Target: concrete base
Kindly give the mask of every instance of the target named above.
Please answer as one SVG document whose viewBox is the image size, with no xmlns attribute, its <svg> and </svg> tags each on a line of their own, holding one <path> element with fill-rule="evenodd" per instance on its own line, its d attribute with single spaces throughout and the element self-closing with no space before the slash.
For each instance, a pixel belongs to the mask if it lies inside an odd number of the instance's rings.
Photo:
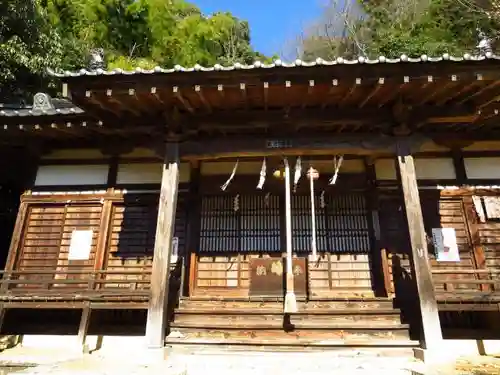
<svg viewBox="0 0 500 375">
<path fill-rule="evenodd" d="M 500 354 L 500 340 L 443 340 L 441 347 L 432 350 L 419 348 L 413 350 L 415 358 L 430 364 L 441 364 L 455 361 L 460 357 L 466 356 L 489 355 Z"/>
<path fill-rule="evenodd" d="M 432 349 L 434 350 L 419 348 L 414 348 L 414 354 L 415 358 L 421 361 L 427 365 L 441 365 L 454 362 L 458 357 L 448 351 Z"/>
<path fill-rule="evenodd" d="M 133 355 L 138 349 L 147 348 L 144 336 L 103 336 L 91 335 L 86 337 L 86 345 L 90 353 L 96 352 L 105 353 L 119 352 L 123 356 Z M 41 348 L 69 349 L 81 352 L 83 348 L 78 342 L 78 337 L 74 335 L 23 335 L 21 342 L 22 347 Z"/>
<path fill-rule="evenodd" d="M 166 353 L 165 348 L 148 348 L 146 341 L 145 336 L 99 336 L 91 335 L 86 338 L 85 349 L 78 342 L 77 335 L 70 335 L 66 336 L 58 335 L 25 335 L 22 339 L 21 347 L 34 349 L 41 348 L 75 354 L 88 354 L 113 358 L 115 357 L 121 361 L 129 361 L 147 363 L 161 361 L 165 360 Z"/>
</svg>

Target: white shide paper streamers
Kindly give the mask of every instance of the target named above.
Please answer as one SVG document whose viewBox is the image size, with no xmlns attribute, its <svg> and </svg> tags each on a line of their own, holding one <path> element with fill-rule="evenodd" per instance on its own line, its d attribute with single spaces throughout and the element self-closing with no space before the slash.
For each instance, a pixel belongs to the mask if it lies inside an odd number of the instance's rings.
<svg viewBox="0 0 500 375">
<path fill-rule="evenodd" d="M 234 177 L 238 167 L 239 161 L 240 160 L 237 160 L 234 166 L 231 174 L 227 181 L 221 186 L 221 190 L 225 191 L 228 186 Z"/>
<path fill-rule="evenodd" d="M 334 174 L 330 180 L 329 183 L 329 185 L 334 185 L 336 182 L 338 175 L 338 173 L 343 161 L 343 155 L 342 155 L 339 157 L 335 156 L 333 160 L 334 168 Z"/>
<path fill-rule="evenodd" d="M 296 192 L 298 182 L 299 182 L 301 176 L 302 170 L 302 166 L 301 157 L 299 156 L 296 160 L 295 166 L 294 183 L 294 192 Z"/>
<path fill-rule="evenodd" d="M 259 181 L 257 187 L 257 189 L 262 190 L 263 186 L 265 182 L 267 170 L 266 160 L 264 157 L 260 173 Z"/>
</svg>

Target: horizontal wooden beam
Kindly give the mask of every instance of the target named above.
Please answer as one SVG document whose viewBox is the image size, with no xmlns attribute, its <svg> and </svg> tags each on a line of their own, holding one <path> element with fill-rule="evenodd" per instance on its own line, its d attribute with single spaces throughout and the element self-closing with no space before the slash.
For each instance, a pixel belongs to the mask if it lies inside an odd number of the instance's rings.
<svg viewBox="0 0 500 375">
<path fill-rule="evenodd" d="M 329 124 L 342 123 L 366 123 L 370 124 L 384 122 L 391 122 L 395 119 L 393 109 L 381 109 L 377 107 L 364 107 L 362 111 L 358 107 L 348 108 L 334 108 L 322 111 L 315 108 L 293 109 L 286 111 L 281 109 L 227 111 L 209 114 L 193 114 L 185 117 L 183 121 L 191 126 L 209 125 L 218 126 L 232 124 L 240 126 L 244 124 L 254 125 L 280 123 L 305 123 L 305 125 L 317 122 Z M 429 106 L 408 109 L 408 117 L 413 122 L 427 122 L 431 123 L 472 121 L 478 115 L 473 108 L 465 106 L 455 107 L 445 106 L 441 107 Z"/>
<path fill-rule="evenodd" d="M 238 137 L 232 137 L 205 139 L 198 141 L 189 141 L 183 142 L 180 146 L 180 152 L 182 156 L 207 156 L 222 155 L 234 153 L 234 154 L 251 156 L 255 153 L 260 154 L 292 154 L 298 152 L 308 151 L 329 152 L 333 149 L 352 150 L 366 150 L 367 153 L 379 150 L 394 150 L 398 138 L 371 134 L 357 134 L 355 135 L 336 135 L 317 137 L 294 136 L 289 138 L 271 137 L 265 138 L 261 136 L 248 138 Z M 406 142 L 412 145 L 412 148 L 418 149 L 425 139 L 419 136 L 410 137 L 406 137 Z"/>
</svg>

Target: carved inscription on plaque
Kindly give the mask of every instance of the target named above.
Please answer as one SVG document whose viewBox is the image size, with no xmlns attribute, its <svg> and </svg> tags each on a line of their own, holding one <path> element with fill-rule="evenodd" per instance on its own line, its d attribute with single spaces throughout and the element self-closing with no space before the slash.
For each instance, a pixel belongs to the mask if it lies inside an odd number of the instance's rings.
<svg viewBox="0 0 500 375">
<path fill-rule="evenodd" d="M 292 146 L 292 142 L 289 140 L 283 140 L 279 139 L 277 140 L 267 140 L 266 143 L 266 148 L 276 149 L 287 148 L 291 148 Z"/>
<path fill-rule="evenodd" d="M 283 293 L 283 275 L 279 273 L 280 266 L 282 262 L 281 258 L 278 259 L 274 258 L 259 258 L 250 260 L 250 285 L 249 296 L 281 296 Z"/>
<path fill-rule="evenodd" d="M 255 258 L 250 260 L 250 281 L 249 296 L 284 296 L 285 290 L 284 291 L 285 261 L 281 258 Z M 292 266 L 292 271 L 294 275 L 294 283 L 295 293 L 300 296 L 305 295 L 307 290 L 307 264 L 305 258 L 294 258 Z"/>
</svg>

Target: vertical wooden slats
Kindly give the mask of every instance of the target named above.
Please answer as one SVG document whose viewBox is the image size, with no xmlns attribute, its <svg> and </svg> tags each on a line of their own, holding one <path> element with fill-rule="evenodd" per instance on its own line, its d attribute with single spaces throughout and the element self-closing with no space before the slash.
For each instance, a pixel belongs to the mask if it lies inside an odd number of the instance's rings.
<svg viewBox="0 0 500 375">
<path fill-rule="evenodd" d="M 96 259 L 94 263 L 94 270 L 97 271 L 103 269 L 106 254 L 106 250 L 110 228 L 111 217 L 112 209 L 112 201 L 104 201 L 101 216 L 99 231 L 99 235 L 97 244 L 96 255 Z M 92 288 L 99 288 L 102 286 L 93 284 Z M 95 279 L 101 279 L 101 275 L 95 275 Z"/>
<path fill-rule="evenodd" d="M 227 195 L 212 195 L 202 197 L 202 203 L 200 241 L 199 253 L 250 252 L 260 251 L 265 252 L 281 252 L 280 237 L 280 209 L 278 196 L 270 196 L 266 199 L 263 195 L 239 195 L 239 210 L 234 210 L 235 196 Z"/>
<path fill-rule="evenodd" d="M 89 282 L 66 284 L 48 281 L 53 279 L 62 280 L 88 278 L 92 272 L 104 269 L 115 272 L 107 275 L 103 280 L 96 279 L 92 286 L 107 288 L 119 287 L 134 288 L 148 288 L 153 252 L 157 205 L 157 195 L 140 194 L 133 197 L 126 197 L 121 201 L 103 200 L 96 199 L 92 202 L 69 201 L 63 196 L 57 198 L 61 203 L 54 202 L 42 203 L 24 203 L 24 220 L 22 233 L 17 241 L 17 249 L 12 250 L 13 269 L 17 271 L 45 271 L 40 274 L 21 275 L 20 280 L 40 280 L 41 284 L 14 284 L 15 288 L 31 288 L 35 287 L 50 288 L 89 288 Z M 71 238 L 73 230 L 89 230 L 93 230 L 93 236 L 89 260 L 68 260 Z M 180 194 L 175 226 L 175 234 L 179 239 L 179 256 L 183 256 L 184 250 L 186 220 L 182 194 Z"/>
<path fill-rule="evenodd" d="M 312 233 L 311 226 L 311 204 L 309 195 L 292 195 L 291 203 L 292 213 L 292 247 L 294 251 L 299 254 L 307 254 L 311 252 L 311 247 Z M 316 222 L 317 228 L 317 248 L 318 252 L 325 252 L 327 249 L 327 235 L 324 220 L 317 220 L 325 216 L 324 209 L 320 203 L 320 198 L 317 194 L 315 197 L 315 203 L 317 219 Z"/>
<path fill-rule="evenodd" d="M 234 211 L 234 194 L 204 196 L 202 200 L 201 227 L 199 256 L 197 260 L 196 285 L 200 288 L 232 288 L 239 287 L 244 289 L 248 287 L 248 261 L 253 257 L 274 254 L 281 256 L 283 231 L 281 227 L 281 216 L 280 197 L 271 195 L 267 199 L 261 194 L 239 196 L 239 209 Z M 327 194 L 325 198 L 326 205 L 322 208 L 320 195 L 316 195 L 318 253 L 334 255 L 321 256 L 317 262 L 310 262 L 309 276 L 312 294 L 334 295 L 337 293 L 372 294 L 372 287 L 370 265 L 370 254 L 371 247 L 366 203 L 364 193 Z M 310 195 L 292 195 L 292 205 L 293 249 L 298 255 L 307 256 L 311 251 L 311 224 Z"/>
<path fill-rule="evenodd" d="M 325 253 L 318 261 L 309 263 L 309 271 L 310 291 L 312 295 L 333 297 L 340 294 L 345 295 L 373 295 L 370 265 L 370 231 L 367 218 L 367 209 L 365 193 L 333 193 L 325 194 L 325 207 L 321 208 L 319 201 L 316 203 L 320 209 L 317 216 L 322 215 L 325 220 L 318 220 L 318 251 Z M 310 201 L 304 199 L 302 208 L 293 214 L 306 218 L 304 228 L 295 234 L 308 239 L 301 244 L 309 246 L 304 249 L 306 253 L 310 253 L 310 247 L 309 243 L 311 234 L 310 221 Z"/>
<path fill-rule="evenodd" d="M 128 198 L 125 202 L 113 204 L 111 211 L 110 233 L 107 248 L 107 258 L 104 266 L 105 270 L 120 271 L 143 271 L 142 274 L 129 275 L 121 274 L 107 275 L 106 280 L 111 281 L 116 279 L 116 283 L 105 283 L 106 288 L 120 288 L 129 286 L 131 281 L 137 280 L 144 281 L 149 281 L 153 258 L 157 217 L 157 210 L 158 194 L 152 194 Z M 174 236 L 179 238 L 178 247 L 179 256 L 184 256 L 184 250 L 186 229 L 185 210 L 185 194 L 181 192 L 178 194 Z M 149 283 L 142 282 L 137 286 L 141 288 L 149 288 Z"/>
<path fill-rule="evenodd" d="M 72 276 L 68 275 L 67 279 L 74 278 L 76 279 L 86 277 L 82 274 L 93 271 L 94 267 L 100 224 L 102 208 L 102 204 L 98 204 L 79 205 L 74 205 L 70 204 L 66 205 L 62 240 L 58 264 L 58 271 L 65 270 L 79 271 L 83 273 Z M 92 230 L 92 245 L 89 260 L 68 260 L 71 237 L 73 230 Z M 87 284 L 81 284 L 80 287 L 87 287 Z"/>
<path fill-rule="evenodd" d="M 200 245 L 196 268 L 196 286 L 202 288 L 213 288 L 248 289 L 248 264 L 250 257 L 258 254 L 281 253 L 280 224 L 280 201 L 278 196 L 270 196 L 266 198 L 263 194 L 249 195 L 239 195 L 238 200 L 238 209 L 235 211 L 235 195 L 222 194 L 202 196 L 201 212 Z"/>
<path fill-rule="evenodd" d="M 472 271 L 478 267 L 475 257 L 475 247 L 480 246 L 480 240 L 472 237 L 473 233 L 469 228 L 471 224 L 471 215 L 467 213 L 467 205 L 472 203 L 467 203 L 467 197 L 442 197 L 438 191 L 420 191 L 423 218 L 428 240 L 430 265 L 433 270 L 447 270 L 451 272 L 433 275 L 434 286 L 437 292 L 448 292 L 452 291 L 463 292 L 479 292 L 482 286 L 465 282 L 472 275 L 461 271 Z M 402 212 L 400 197 L 394 194 L 382 194 L 379 204 L 381 219 L 381 232 L 383 239 L 383 246 L 387 249 L 392 270 L 394 271 L 396 256 L 398 262 L 397 266 L 407 274 L 411 274 L 410 264 L 409 247 L 406 235 L 407 231 L 406 224 Z M 455 228 L 460 257 L 460 262 L 437 262 L 432 242 L 432 228 Z M 394 275 L 391 274 L 391 284 L 394 285 Z M 446 280 L 453 281 L 453 283 L 446 283 Z M 463 283 L 458 282 L 464 279 Z"/>
<path fill-rule="evenodd" d="M 89 204 L 69 203 L 65 205 L 49 205 L 45 207 L 41 205 L 30 207 L 27 217 L 21 245 L 18 251 L 19 255 L 14 269 L 21 271 L 33 271 L 38 269 L 58 271 L 57 279 L 80 279 L 82 274 L 65 274 L 64 271 L 78 271 L 82 273 L 92 271 L 95 258 L 96 242 L 97 241 L 101 208 L 101 204 Z M 89 230 L 93 230 L 93 239 L 89 260 L 68 260 L 70 242 L 73 230 Z M 35 275 L 23 276 L 23 279 L 38 280 L 54 278 L 53 274 Z M 71 287 L 86 287 L 86 284 L 72 284 Z M 17 287 L 28 287 L 23 284 L 17 284 Z M 61 285 L 54 284 L 46 287 L 57 287 Z"/>
<path fill-rule="evenodd" d="M 500 221 L 488 219 L 483 223 L 479 220 L 472 201 L 472 197 L 466 197 L 464 200 L 465 209 L 468 214 L 469 222 L 469 229 L 471 233 L 471 237 L 473 242 L 473 253 L 476 267 L 480 269 L 487 269 L 495 272 L 500 271 Z M 484 291 L 493 290 L 493 285 L 483 285 L 479 288 Z M 481 279 L 487 279 L 496 277 L 496 275 L 484 275 L 478 277 Z"/>
</svg>

